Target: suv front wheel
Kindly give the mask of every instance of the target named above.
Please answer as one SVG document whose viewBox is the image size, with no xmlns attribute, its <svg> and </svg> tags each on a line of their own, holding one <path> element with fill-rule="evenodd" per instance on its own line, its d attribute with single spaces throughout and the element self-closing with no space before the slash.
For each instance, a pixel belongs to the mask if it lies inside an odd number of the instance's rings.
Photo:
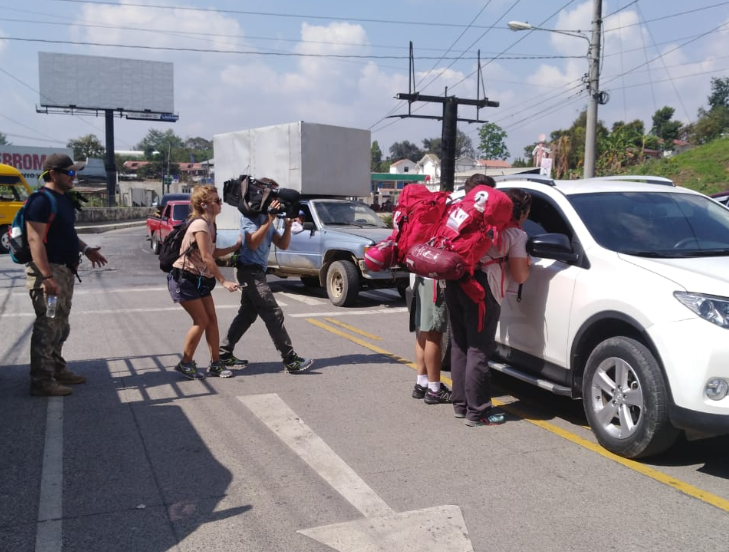
<svg viewBox="0 0 729 552">
<path fill-rule="evenodd" d="M 668 415 L 668 393 L 662 373 L 654 356 L 642 343 L 627 337 L 620 336 L 605 340 L 594 349 L 588 358 L 583 381 L 583 394 L 584 408 L 590 427 L 601 445 L 615 454 L 629 458 L 645 457 L 663 452 L 675 442 L 679 433 L 670 423 Z"/>
</svg>

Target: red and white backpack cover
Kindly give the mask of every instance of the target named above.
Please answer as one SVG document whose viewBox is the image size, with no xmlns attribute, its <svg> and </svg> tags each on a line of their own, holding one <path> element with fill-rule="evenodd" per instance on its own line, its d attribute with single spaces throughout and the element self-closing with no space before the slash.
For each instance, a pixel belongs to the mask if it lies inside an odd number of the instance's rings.
<svg viewBox="0 0 729 552">
<path fill-rule="evenodd" d="M 450 205 L 445 216 L 435 230 L 434 235 L 426 243 L 412 247 L 406 255 L 405 265 L 410 270 L 419 275 L 441 279 L 457 280 L 464 292 L 475 302 L 480 305 L 479 330 L 481 330 L 485 313 L 485 291 L 481 285 L 474 277 L 475 271 L 480 268 L 481 259 L 495 243 L 499 245 L 502 231 L 509 226 L 512 218 L 513 204 L 510 198 L 502 192 L 488 186 L 480 185 L 474 188 L 460 201 Z M 460 267 L 454 265 L 454 258 L 460 259 Z M 435 270 L 437 265 L 443 270 Z"/>
<path fill-rule="evenodd" d="M 404 265 L 406 254 L 414 245 L 426 242 L 434 235 L 435 230 L 442 220 L 447 210 L 448 192 L 432 192 L 423 185 L 410 184 L 405 186 L 398 200 L 397 206 L 393 212 L 393 232 L 388 238 L 380 242 L 366 252 L 364 256 L 364 261 L 369 270 L 376 271 L 391 268 L 396 265 Z"/>
</svg>

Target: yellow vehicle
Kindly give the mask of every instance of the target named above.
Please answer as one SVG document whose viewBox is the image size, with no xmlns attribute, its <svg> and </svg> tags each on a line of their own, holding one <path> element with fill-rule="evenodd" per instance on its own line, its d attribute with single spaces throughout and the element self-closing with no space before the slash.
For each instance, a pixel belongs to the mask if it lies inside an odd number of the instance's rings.
<svg viewBox="0 0 729 552">
<path fill-rule="evenodd" d="M 12 166 L 0 164 L 0 253 L 9 253 L 9 227 L 15 215 L 28 197 L 32 190 L 20 172 Z"/>
</svg>

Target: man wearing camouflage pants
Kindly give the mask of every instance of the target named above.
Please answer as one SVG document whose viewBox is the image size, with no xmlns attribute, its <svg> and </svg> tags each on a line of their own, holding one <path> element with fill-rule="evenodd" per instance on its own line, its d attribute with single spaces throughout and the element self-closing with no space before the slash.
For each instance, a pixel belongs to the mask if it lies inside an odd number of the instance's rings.
<svg viewBox="0 0 729 552">
<path fill-rule="evenodd" d="M 26 229 L 32 260 L 26 267 L 27 286 L 36 315 L 31 338 L 30 367 L 31 384 L 29 393 L 34 396 L 62 396 L 72 394 L 72 389 L 66 385 L 83 384 L 86 380 L 85 376 L 75 374 L 68 370 L 61 350 L 70 332 L 69 320 L 76 272 L 80 252 L 89 259 L 94 267 L 106 264 L 107 260 L 99 251 L 98 247 L 92 248 L 79 239 L 75 229 L 75 206 L 67 194 L 74 186 L 75 175 L 79 168 L 67 155 L 53 154 L 46 159 L 43 175 L 45 192 L 35 193 L 29 198 L 25 208 Z M 58 298 L 55 316 L 48 316 L 47 299 L 50 295 Z"/>
</svg>

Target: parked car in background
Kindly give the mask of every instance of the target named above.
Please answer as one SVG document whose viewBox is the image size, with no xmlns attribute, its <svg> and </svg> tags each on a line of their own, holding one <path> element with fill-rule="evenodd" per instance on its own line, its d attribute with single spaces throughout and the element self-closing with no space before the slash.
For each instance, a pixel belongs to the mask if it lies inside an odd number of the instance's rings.
<svg viewBox="0 0 729 552">
<path fill-rule="evenodd" d="M 531 214 L 523 229 L 529 234 L 528 250 L 533 258 L 530 275 L 523 287 L 520 301 L 510 292 L 504 300 L 497 335 L 497 356 L 491 364 L 492 368 L 558 394 L 582 399 L 588 422 L 599 443 L 614 453 L 631 459 L 657 454 L 672 446 L 682 430 L 690 438 L 729 434 L 729 212 L 703 194 L 674 186 L 670 180 L 656 177 L 615 177 L 570 181 L 554 181 L 537 176 L 503 177 L 498 189 L 521 188 L 533 195 Z"/>
<path fill-rule="evenodd" d="M 724 205 L 729 207 L 729 191 L 724 191 L 726 192 L 722 192 L 714 194 L 709 197 L 711 197 Z"/>
<path fill-rule="evenodd" d="M 20 172 L 15 168 L 9 165 L 4 164 L 0 164 L 0 253 L 9 253 L 10 241 L 9 228 L 17 212 L 27 199 L 32 190 Z"/>
<path fill-rule="evenodd" d="M 190 210 L 190 199 L 183 199 L 165 200 L 163 197 L 163 203 L 156 213 L 148 217 L 146 223 L 146 238 L 150 243 L 150 247 L 155 254 L 159 253 L 161 245 L 174 227 L 184 221 L 188 217 Z"/>
<path fill-rule="evenodd" d="M 396 288 L 403 297 L 409 281 L 408 273 L 388 271 L 371 272 L 364 263 L 364 254 L 367 249 L 390 235 L 392 230 L 386 226 L 375 212 L 362 202 L 328 198 L 302 200 L 300 208 L 304 213 L 303 231 L 292 235 L 289 247 L 284 251 L 272 245 L 268 260 L 268 271 L 279 277 L 299 277 L 306 286 L 324 286 L 329 299 L 336 306 L 351 306 L 361 290 L 381 288 Z M 282 229 L 283 222 L 279 219 L 277 228 Z"/>
</svg>

